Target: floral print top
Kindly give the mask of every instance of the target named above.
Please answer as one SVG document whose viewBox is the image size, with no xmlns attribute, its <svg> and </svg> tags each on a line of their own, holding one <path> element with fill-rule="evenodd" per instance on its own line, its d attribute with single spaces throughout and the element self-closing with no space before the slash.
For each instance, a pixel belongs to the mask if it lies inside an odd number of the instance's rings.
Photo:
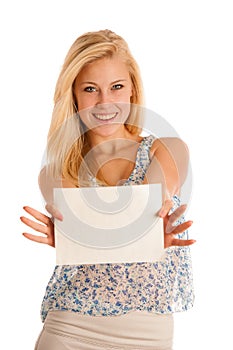
<svg viewBox="0 0 233 350">
<path fill-rule="evenodd" d="M 159 314 L 172 313 L 186 310 L 192 307 L 194 299 L 192 269 L 190 251 L 190 247 L 177 247 L 179 246 L 165 249 L 162 259 L 154 263 L 149 262 L 131 263 L 110 263 L 90 265 L 58 265 L 56 266 L 47 286 L 41 309 L 41 316 L 43 323 L 49 310 L 67 310 L 93 316 L 112 316 L 121 315 L 133 310 L 142 310 Z M 150 163 L 150 148 L 155 138 L 152 134 L 142 139 L 138 149 L 134 169 L 124 185 L 131 185 L 140 184 L 144 178 L 147 169 Z M 176 209 L 180 204 L 180 199 L 176 196 L 173 197 L 174 206 L 172 211 Z M 186 231 L 178 237 L 183 239 L 187 238 L 188 233 Z M 96 179 L 92 178 L 92 186 L 97 186 Z M 177 224 L 185 221 L 183 216 L 177 222 Z"/>
</svg>

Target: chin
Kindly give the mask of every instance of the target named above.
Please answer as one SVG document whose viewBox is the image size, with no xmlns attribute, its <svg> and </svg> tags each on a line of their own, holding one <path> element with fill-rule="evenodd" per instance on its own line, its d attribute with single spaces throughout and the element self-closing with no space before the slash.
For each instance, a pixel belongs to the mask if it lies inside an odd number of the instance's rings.
<svg viewBox="0 0 233 350">
<path fill-rule="evenodd" d="M 115 125 L 113 124 L 111 125 L 107 124 L 105 125 L 99 126 L 95 128 L 92 129 L 92 132 L 96 135 L 105 137 L 112 136 L 120 130 L 124 125 L 125 124 L 119 124 Z"/>
</svg>

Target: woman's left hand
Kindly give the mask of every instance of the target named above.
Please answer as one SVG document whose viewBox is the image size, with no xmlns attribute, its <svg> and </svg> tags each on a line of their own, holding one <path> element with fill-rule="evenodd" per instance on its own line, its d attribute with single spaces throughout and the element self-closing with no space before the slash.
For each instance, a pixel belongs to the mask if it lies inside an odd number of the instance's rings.
<svg viewBox="0 0 233 350">
<path fill-rule="evenodd" d="M 193 222 L 191 221 L 190 220 L 176 226 L 173 225 L 178 219 L 185 211 L 187 207 L 186 205 L 182 205 L 175 210 L 174 212 L 169 215 L 169 213 L 174 204 L 171 200 L 166 200 L 158 215 L 162 218 L 163 218 L 164 224 L 164 247 L 167 248 L 173 246 L 187 246 L 191 245 L 196 242 L 194 239 L 179 239 L 176 235 L 182 233 L 189 228 L 190 228 Z"/>
</svg>

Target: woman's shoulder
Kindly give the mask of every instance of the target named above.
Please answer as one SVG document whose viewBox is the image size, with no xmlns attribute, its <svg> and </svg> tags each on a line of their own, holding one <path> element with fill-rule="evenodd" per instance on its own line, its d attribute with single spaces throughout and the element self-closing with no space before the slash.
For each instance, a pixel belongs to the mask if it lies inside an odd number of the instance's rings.
<svg viewBox="0 0 233 350">
<path fill-rule="evenodd" d="M 154 138 L 151 147 L 151 155 L 158 156 L 159 154 L 163 154 L 168 153 L 171 155 L 180 154 L 178 155 L 188 156 L 189 152 L 187 144 L 181 139 L 177 137 L 164 137 L 160 138 Z"/>
<path fill-rule="evenodd" d="M 180 188 L 184 182 L 186 178 L 188 170 L 189 162 L 189 153 L 187 145 L 184 141 L 177 137 L 165 137 L 163 138 L 155 139 L 151 147 L 150 153 L 151 159 L 155 159 L 160 165 L 167 177 L 167 185 L 172 178 L 173 185 L 170 187 L 173 188 L 175 183 L 176 188 Z"/>
</svg>

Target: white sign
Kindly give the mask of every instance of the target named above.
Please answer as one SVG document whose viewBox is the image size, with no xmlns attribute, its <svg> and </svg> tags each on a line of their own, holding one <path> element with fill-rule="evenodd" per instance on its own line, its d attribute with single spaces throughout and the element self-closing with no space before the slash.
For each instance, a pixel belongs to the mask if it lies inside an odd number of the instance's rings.
<svg viewBox="0 0 233 350">
<path fill-rule="evenodd" d="M 55 220 L 56 263 L 60 265 L 69 264 L 70 265 L 102 263 L 151 262 L 159 260 L 164 251 L 163 226 L 163 220 L 157 214 L 162 205 L 162 193 L 160 184 L 143 185 L 98 187 L 74 188 L 58 188 L 54 189 L 54 203 L 63 216 L 63 221 Z"/>
</svg>

